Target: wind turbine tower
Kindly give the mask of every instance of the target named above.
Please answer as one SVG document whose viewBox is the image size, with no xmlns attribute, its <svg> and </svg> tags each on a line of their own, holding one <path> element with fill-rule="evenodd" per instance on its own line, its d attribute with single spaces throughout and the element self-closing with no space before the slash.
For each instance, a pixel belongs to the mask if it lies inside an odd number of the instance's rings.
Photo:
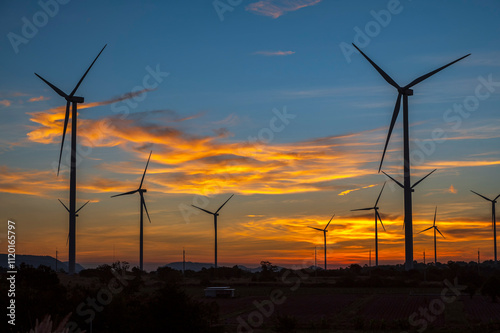
<svg viewBox="0 0 500 333">
<path fill-rule="evenodd" d="M 375 214 L 375 264 L 377 268 L 378 266 L 378 222 L 379 220 L 385 232 L 385 228 L 382 222 L 382 220 L 378 212 L 379 208 L 378 206 L 377 206 L 386 183 L 384 182 L 383 186 L 381 190 L 374 206 L 372 207 L 350 210 L 353 211 L 357 211 L 374 210 Z"/>
<path fill-rule="evenodd" d="M 124 193 L 119 194 L 111 196 L 112 198 L 115 197 L 134 194 L 139 192 L 140 198 L 140 270 L 143 271 L 143 212 L 145 209 L 149 222 L 151 223 L 150 217 L 147 208 L 144 197 L 144 193 L 148 190 L 142 188 L 145 176 L 150 161 L 152 150 L 149 155 L 145 169 L 138 189 Z"/>
<path fill-rule="evenodd" d="M 497 250 L 496 231 L 496 213 L 495 208 L 497 201 L 496 201 L 500 196 L 500 194 L 496 197 L 494 199 L 490 199 L 476 192 L 471 190 L 473 193 L 492 203 L 492 225 L 493 229 L 494 249 L 494 256 L 495 264 L 497 264 Z"/>
<path fill-rule="evenodd" d="M 327 255 L 326 236 L 326 232 L 328 232 L 327 228 L 335 215 L 336 214 L 334 214 L 324 229 L 322 229 L 314 227 L 308 227 L 319 231 L 322 231 L 324 236 L 324 269 L 327 270 Z"/>
<path fill-rule="evenodd" d="M 214 216 L 214 220 L 215 238 L 214 257 L 214 265 L 216 270 L 217 268 L 217 218 L 219 215 L 218 213 L 223 207 L 234 195 L 233 193 L 215 212 L 211 212 L 202 208 L 192 205 L 194 207 L 205 212 Z"/>
<path fill-rule="evenodd" d="M 35 74 L 58 94 L 66 100 L 66 108 L 63 131 L 58 167 L 57 175 L 59 175 L 62 154 L 65 136 L 70 114 L 70 104 L 72 105 L 71 118 L 72 118 L 71 133 L 71 159 L 70 170 L 69 219 L 69 254 L 68 258 L 69 264 L 69 274 L 75 274 L 76 246 L 76 158 L 77 136 L 77 107 L 78 103 L 84 103 L 84 98 L 82 97 L 74 96 L 78 88 L 106 46 L 106 44 L 102 49 L 69 95 L 65 93 L 60 89 L 36 73 Z"/>
<path fill-rule="evenodd" d="M 413 95 L 412 87 L 423 81 L 451 65 L 469 56 L 470 54 L 464 56 L 437 69 L 419 77 L 405 86 L 401 87 L 387 74 L 366 55 L 355 45 L 354 46 L 363 56 L 377 71 L 384 79 L 388 83 L 392 86 L 397 89 L 398 93 L 394 110 L 379 168 L 380 173 L 388 144 L 396 121 L 400 110 L 401 99 L 403 99 L 403 156 L 404 163 L 403 167 L 404 173 L 404 205 L 405 245 L 405 270 L 413 269 L 413 236 L 412 213 L 412 198 L 411 173 L 411 167 L 409 141 L 409 112 L 408 97 Z"/>
</svg>

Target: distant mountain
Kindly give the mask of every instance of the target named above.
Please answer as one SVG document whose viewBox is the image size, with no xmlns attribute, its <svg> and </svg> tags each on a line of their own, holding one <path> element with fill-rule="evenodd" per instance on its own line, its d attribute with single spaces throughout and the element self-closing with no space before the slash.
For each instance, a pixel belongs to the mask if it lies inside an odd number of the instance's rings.
<svg viewBox="0 0 500 333">
<path fill-rule="evenodd" d="M 192 270 L 196 272 L 201 271 L 203 268 L 208 269 L 214 266 L 212 265 L 214 264 L 204 263 L 199 263 L 187 261 L 186 263 L 185 261 L 185 269 L 188 270 Z M 162 266 L 165 267 L 169 267 L 176 270 L 182 271 L 183 267 L 183 262 L 173 262 Z"/>
<path fill-rule="evenodd" d="M 185 265 L 185 269 L 188 270 L 192 270 L 196 272 L 201 271 L 203 268 L 208 269 L 214 266 L 213 264 L 208 263 L 186 262 Z M 181 262 L 173 262 L 162 266 L 165 267 L 169 267 L 176 270 L 182 271 L 183 263 Z M 240 269 L 253 273 L 259 272 L 261 271 L 261 267 L 253 268 L 249 268 L 245 266 L 241 265 L 237 265 Z M 233 267 L 234 265 L 230 266 L 222 266 L 225 267 Z"/>
<path fill-rule="evenodd" d="M 24 264 L 30 265 L 36 268 L 41 265 L 48 266 L 55 270 L 56 268 L 56 259 L 50 256 L 21 255 L 16 255 L 15 259 L 16 265 L 18 268 L 22 262 L 26 263 Z M 57 259 L 57 270 L 62 270 L 68 273 L 68 262 L 62 262 Z M 7 254 L 0 254 L 0 267 L 7 268 L 8 256 Z M 77 263 L 75 266 L 75 270 L 77 273 L 86 268 Z"/>
</svg>

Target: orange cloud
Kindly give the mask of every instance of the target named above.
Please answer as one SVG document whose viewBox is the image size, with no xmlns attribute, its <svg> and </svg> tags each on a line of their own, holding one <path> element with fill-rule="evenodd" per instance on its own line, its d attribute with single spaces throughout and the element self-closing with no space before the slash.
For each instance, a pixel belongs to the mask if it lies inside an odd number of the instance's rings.
<svg viewBox="0 0 500 333">
<path fill-rule="evenodd" d="M 8 107 L 12 104 L 11 101 L 10 101 L 6 99 L 2 100 L 0 100 L 0 105 L 3 105 L 4 107 Z"/>
<path fill-rule="evenodd" d="M 358 188 L 347 190 L 344 191 L 338 194 L 338 195 L 342 196 L 354 191 L 357 191 L 361 189 L 364 189 L 376 186 L 378 185 L 374 184 L 373 185 L 363 186 L 365 187 Z"/>
<path fill-rule="evenodd" d="M 265 16 L 269 16 L 275 19 L 283 15 L 287 12 L 295 11 L 305 7 L 312 6 L 322 1 L 323 0 L 263 0 L 247 5 L 246 10 L 257 14 Z"/>
<path fill-rule="evenodd" d="M 34 97 L 29 99 L 28 102 L 32 102 L 43 101 L 51 99 L 48 97 L 40 96 L 38 97 Z"/>
<path fill-rule="evenodd" d="M 449 192 L 455 194 L 458 192 L 454 187 L 452 184 L 449 189 Z"/>
</svg>

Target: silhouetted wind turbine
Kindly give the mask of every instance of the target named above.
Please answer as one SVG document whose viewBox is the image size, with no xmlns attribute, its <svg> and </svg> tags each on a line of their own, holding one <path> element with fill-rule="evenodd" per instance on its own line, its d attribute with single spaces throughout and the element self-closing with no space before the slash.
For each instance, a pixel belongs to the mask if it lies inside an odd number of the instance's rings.
<svg viewBox="0 0 500 333">
<path fill-rule="evenodd" d="M 434 217 L 434 219 L 433 226 L 430 227 L 419 232 L 420 233 L 424 232 L 431 229 L 434 229 L 434 243 L 435 261 L 435 266 L 437 263 L 437 252 L 436 231 L 444 238 L 445 238 L 441 232 L 439 230 L 436 225 L 436 219 L 437 209 L 437 205 L 436 207 Z"/>
<path fill-rule="evenodd" d="M 385 186 L 385 181 L 381 190 L 374 206 L 373 207 L 358 209 L 350 210 L 354 211 L 375 210 L 375 262 L 377 268 L 378 266 L 378 220 L 379 220 L 385 232 L 385 228 L 382 222 L 382 220 L 378 212 L 379 207 L 377 206 L 383 190 Z"/>
<path fill-rule="evenodd" d="M 476 192 L 471 190 L 473 193 L 492 203 L 492 220 L 494 239 L 494 256 L 495 264 L 497 264 L 497 251 L 496 232 L 496 215 L 495 206 L 497 202 L 496 200 L 500 197 L 500 194 L 492 200 Z"/>
<path fill-rule="evenodd" d="M 55 92 L 66 100 L 66 108 L 60 154 L 57 174 L 59 174 L 62 154 L 67 126 L 69 118 L 70 108 L 70 104 L 72 104 L 72 109 L 71 116 L 72 120 L 71 131 L 71 161 L 70 172 L 69 225 L 69 254 L 68 258 L 69 264 L 69 274 L 75 274 L 76 244 L 76 174 L 76 151 L 77 129 L 77 103 L 84 103 L 84 97 L 79 97 L 74 95 L 82 82 L 106 46 L 105 45 L 76 85 L 72 92 L 68 95 L 36 73 L 34 74 L 51 87 Z"/>
<path fill-rule="evenodd" d="M 78 213 L 81 209 L 85 207 L 90 201 L 90 200 L 88 201 L 84 204 L 77 210 L 76 209 L 75 216 L 76 217 L 80 216 L 78 214 Z M 69 213 L 70 211 L 66 205 L 59 199 L 58 200 L 64 207 L 68 212 Z M 68 231 L 67 244 L 68 246 L 69 238 L 69 233 Z"/>
<path fill-rule="evenodd" d="M 405 266 L 406 270 L 413 269 L 413 237 L 412 214 L 412 195 L 410 161 L 409 136 L 408 96 L 412 96 L 414 91 L 410 88 L 423 81 L 451 65 L 469 56 L 470 54 L 464 56 L 437 69 L 419 77 L 403 87 L 399 86 L 395 81 L 378 66 L 355 45 L 354 46 L 370 63 L 385 80 L 385 81 L 398 90 L 398 95 L 392 117 L 379 168 L 380 172 L 391 134 L 398 116 L 400 109 L 401 98 L 403 97 L 403 129 L 404 151 L 404 191 L 405 231 Z"/>
<path fill-rule="evenodd" d="M 192 206 L 205 212 L 214 216 L 214 221 L 215 237 L 215 241 L 214 260 L 214 265 L 216 270 L 217 268 L 217 218 L 219 214 L 218 213 L 223 207 L 234 195 L 233 193 L 215 212 L 211 212 L 202 208 L 192 205 Z"/>
<path fill-rule="evenodd" d="M 437 170 L 438 169 L 435 169 L 429 173 L 414 184 L 411 187 L 411 191 L 414 192 L 414 188 L 421 182 Z M 404 189 L 404 185 L 402 184 L 398 181 L 385 172 L 383 170 L 382 173 L 383 173 L 398 185 L 402 188 Z M 403 224 L 403 230 L 404 228 L 404 222 Z"/>
<path fill-rule="evenodd" d="M 335 215 L 336 214 L 334 214 L 324 229 L 322 229 L 314 227 L 309 226 L 309 228 L 316 229 L 314 230 L 322 231 L 324 236 L 324 261 L 325 259 L 324 266 L 326 271 L 327 269 L 327 255 L 326 238 L 326 232 L 328 232 L 327 228 Z"/>
<path fill-rule="evenodd" d="M 129 195 L 139 193 L 140 197 L 140 270 L 143 271 L 143 212 L 145 209 L 149 222 L 151 223 L 150 217 L 147 209 L 144 197 L 144 193 L 146 193 L 148 189 L 143 189 L 142 187 L 145 176 L 148 166 L 152 152 L 151 150 L 140 184 L 138 189 L 124 193 L 116 195 L 111 196 L 111 198 L 125 195 Z"/>
</svg>

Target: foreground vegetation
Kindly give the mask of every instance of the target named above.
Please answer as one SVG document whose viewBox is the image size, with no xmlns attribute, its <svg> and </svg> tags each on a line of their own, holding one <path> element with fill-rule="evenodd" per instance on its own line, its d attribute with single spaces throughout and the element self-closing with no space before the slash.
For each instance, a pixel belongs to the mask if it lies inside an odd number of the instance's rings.
<svg viewBox="0 0 500 333">
<path fill-rule="evenodd" d="M 491 261 L 480 264 L 451 262 L 438 266 L 417 264 L 415 270 L 407 272 L 400 266 L 363 267 L 355 265 L 341 269 L 327 271 L 308 269 L 296 270 L 278 269 L 270 263 L 262 261 L 260 272 L 252 273 L 240 269 L 236 266 L 182 273 L 167 267 L 148 273 L 132 268 L 124 261 L 82 271 L 77 276 L 70 276 L 43 266 L 36 268 L 20 265 L 16 280 L 16 327 L 8 325 L 6 319 L 2 323 L 2 332 L 28 332 L 41 323 L 56 330 L 57 325 L 63 322 L 67 332 L 164 332 L 248 332 L 327 332 L 333 330 L 357 331 L 394 330 L 416 330 L 425 327 L 429 333 L 434 329 L 487 332 L 500 328 L 500 321 L 494 312 L 500 309 L 486 304 L 494 304 L 500 300 L 500 271 Z M 450 285 L 460 286 L 458 294 L 449 293 L 446 297 L 454 300 L 460 297 L 460 302 L 444 302 L 443 310 L 430 321 L 417 314 L 411 320 L 412 312 L 431 306 Z M 203 297 L 203 287 L 229 285 L 236 288 L 237 299 L 210 300 Z M 6 296 L 8 288 L 5 271 L 2 271 L 0 293 Z M 2 306 L 7 307 L 7 298 L 2 298 Z"/>
</svg>

